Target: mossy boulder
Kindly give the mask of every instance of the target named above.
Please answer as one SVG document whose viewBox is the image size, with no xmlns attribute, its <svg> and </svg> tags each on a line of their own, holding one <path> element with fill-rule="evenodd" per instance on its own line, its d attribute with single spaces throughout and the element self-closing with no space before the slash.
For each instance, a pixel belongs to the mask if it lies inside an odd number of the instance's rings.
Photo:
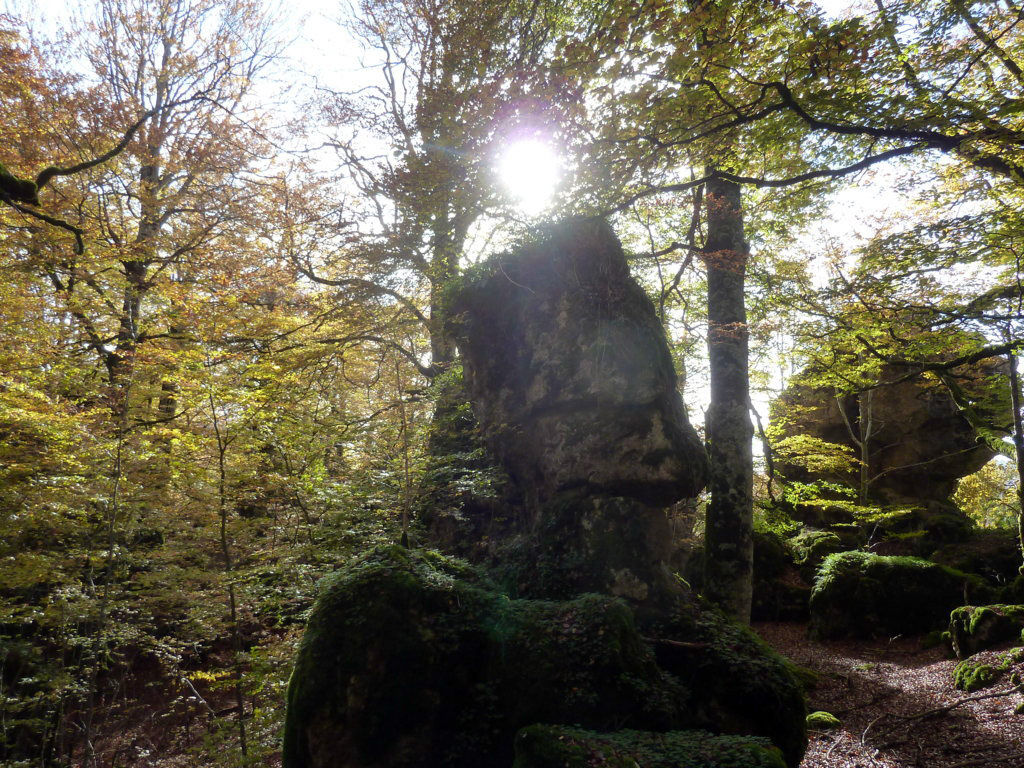
<svg viewBox="0 0 1024 768">
<path fill-rule="evenodd" d="M 659 733 L 625 730 L 609 733 L 600 733 L 562 726 L 534 725 L 523 729 L 516 735 L 514 768 L 589 768 L 597 766 L 605 768 L 716 768 L 782 768 L 786 765 L 779 750 L 767 740 L 759 738 L 716 735 L 703 731 L 676 731 Z"/>
<path fill-rule="evenodd" d="M 1021 681 L 1021 675 L 1024 671 L 1024 648 L 1016 648 L 1001 652 L 982 652 L 958 663 L 952 673 L 954 687 L 967 692 L 973 692 L 993 685 L 1005 677 L 1009 677 L 1012 683 L 1019 685 Z"/>
<path fill-rule="evenodd" d="M 798 621 L 807 619 L 810 580 L 804 581 L 794 565 L 785 539 L 778 534 L 768 531 L 759 531 L 754 533 L 752 617 L 755 621 Z"/>
<path fill-rule="evenodd" d="M 922 633 L 942 627 L 948 622 L 949 613 L 972 595 L 987 595 L 992 591 L 981 578 L 924 560 L 910 557 L 887 557 L 864 552 L 846 552 L 827 556 L 818 572 L 810 599 L 811 635 L 818 638 L 860 637 Z"/>
<path fill-rule="evenodd" d="M 816 711 L 807 715 L 807 725 L 809 729 L 816 730 L 831 730 L 841 726 L 841 721 L 834 715 L 825 711 Z"/>
<path fill-rule="evenodd" d="M 803 699 L 784 662 L 742 629 L 720 618 L 679 620 L 671 640 L 690 655 L 686 662 L 662 663 L 660 641 L 650 642 L 637 628 L 628 604 L 611 596 L 588 595 L 560 602 L 510 599 L 468 565 L 435 553 L 388 547 L 371 552 L 329 578 L 314 608 L 290 683 L 284 745 L 285 768 L 333 768 L 425 766 L 507 767 L 512 761 L 514 737 L 519 729 L 534 723 L 571 724 L 602 732 L 630 728 L 662 732 L 696 727 L 766 736 L 782 749 L 791 767 L 799 762 L 804 748 Z"/>
<path fill-rule="evenodd" d="M 736 735 L 753 735 L 767 737 L 780 748 L 789 766 L 799 764 L 807 744 L 806 725 L 806 704 L 800 675 L 794 665 L 775 652 L 748 627 L 741 625 L 710 608 L 691 604 L 680 606 L 669 619 L 652 625 L 647 631 L 652 640 L 658 664 L 695 693 L 690 703 L 687 726 Z"/>
<path fill-rule="evenodd" d="M 953 672 L 953 683 L 955 688 L 968 692 L 973 692 L 992 685 L 998 677 L 995 669 L 989 664 L 976 660 L 967 659 L 957 664 Z"/>
<path fill-rule="evenodd" d="M 1024 627 L 1024 605 L 997 605 L 983 606 L 963 606 L 955 609 L 950 616 L 949 631 L 953 648 L 958 658 L 962 659 L 1002 643 L 1010 641 L 1019 641 Z"/>
</svg>

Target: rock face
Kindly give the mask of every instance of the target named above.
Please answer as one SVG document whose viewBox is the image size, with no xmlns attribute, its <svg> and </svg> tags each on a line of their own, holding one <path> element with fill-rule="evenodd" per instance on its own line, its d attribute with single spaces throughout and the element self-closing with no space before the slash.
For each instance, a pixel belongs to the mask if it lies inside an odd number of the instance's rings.
<svg viewBox="0 0 1024 768">
<path fill-rule="evenodd" d="M 950 616 L 949 631 L 952 645 L 957 658 L 962 659 L 1007 641 L 1020 641 L 1024 644 L 1024 605 L 1003 605 L 997 604 L 985 606 L 963 606 L 953 611 Z"/>
<path fill-rule="evenodd" d="M 563 599 L 588 590 L 624 597 L 635 605 L 660 606 L 681 591 L 668 566 L 674 555 L 668 506 L 703 489 L 707 462 L 702 444 L 687 420 L 665 334 L 648 297 L 630 275 L 622 248 L 608 225 L 600 220 L 576 220 L 554 227 L 543 241 L 493 258 L 467 277 L 452 299 L 452 329 L 463 357 L 465 384 L 486 442 L 519 489 L 524 502 L 515 527 L 507 532 L 502 555 L 511 587 L 522 596 Z"/>
<path fill-rule="evenodd" d="M 942 384 L 922 376 L 887 385 L 883 382 L 902 380 L 907 369 L 886 365 L 880 371 L 878 380 L 884 384 L 866 394 L 837 397 L 829 389 L 794 383 L 773 406 L 773 421 L 785 419 L 784 436 L 805 435 L 849 448 L 853 457 L 859 458 L 859 449 L 851 437 L 851 431 L 860 434 L 862 416 L 870 419 L 869 460 L 869 499 L 880 504 L 901 504 L 948 500 L 960 478 L 978 471 L 995 453 L 983 443 Z M 816 472 L 794 462 L 781 464 L 778 469 L 786 479 L 804 482 L 820 478 L 857 487 L 856 472 Z M 999 372 L 999 365 L 972 369 L 962 383 L 966 390 L 981 390 L 985 378 Z M 1006 407 L 998 399 L 987 403 L 990 417 L 1003 413 L 1002 423 L 1009 423 Z"/>
<path fill-rule="evenodd" d="M 705 486 L 704 447 L 686 418 L 664 332 L 648 297 L 630 276 L 623 251 L 610 227 L 601 220 L 579 220 L 553 228 L 547 240 L 492 259 L 479 274 L 467 280 L 454 299 L 455 332 L 464 358 L 465 377 L 477 416 L 490 445 L 514 478 L 541 502 L 565 491 L 631 498 L 652 505 L 666 506 L 679 499 L 694 496 Z"/>
</svg>

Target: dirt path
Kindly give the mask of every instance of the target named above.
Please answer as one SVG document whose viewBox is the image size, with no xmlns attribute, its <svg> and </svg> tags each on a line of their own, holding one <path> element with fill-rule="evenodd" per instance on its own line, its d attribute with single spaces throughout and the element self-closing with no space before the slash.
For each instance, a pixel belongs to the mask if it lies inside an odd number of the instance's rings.
<svg viewBox="0 0 1024 768">
<path fill-rule="evenodd" d="M 952 688 L 951 673 L 956 662 L 947 659 L 942 648 L 921 650 L 919 638 L 897 638 L 892 641 L 840 641 L 821 643 L 807 640 L 805 624 L 767 623 L 753 627 L 768 643 L 795 662 L 820 673 L 819 685 L 809 694 L 811 710 L 825 710 L 841 718 L 841 729 L 811 733 L 809 747 L 801 768 L 999 768 L 1024 768 L 1024 716 L 1013 712 L 1023 699 L 1020 693 L 968 701 L 943 712 L 934 711 L 967 699 L 1013 689 L 1005 678 L 991 688 L 970 695 Z"/>
</svg>

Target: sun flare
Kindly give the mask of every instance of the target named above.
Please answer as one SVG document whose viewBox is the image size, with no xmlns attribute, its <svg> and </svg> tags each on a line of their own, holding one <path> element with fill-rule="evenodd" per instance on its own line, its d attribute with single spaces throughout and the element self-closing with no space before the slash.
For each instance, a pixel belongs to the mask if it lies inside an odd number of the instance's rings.
<svg viewBox="0 0 1024 768">
<path fill-rule="evenodd" d="M 520 210 L 527 215 L 537 215 L 550 205 L 561 176 L 562 160 L 552 146 L 538 139 L 522 139 L 508 145 L 499 153 L 496 171 L 501 184 Z"/>
</svg>

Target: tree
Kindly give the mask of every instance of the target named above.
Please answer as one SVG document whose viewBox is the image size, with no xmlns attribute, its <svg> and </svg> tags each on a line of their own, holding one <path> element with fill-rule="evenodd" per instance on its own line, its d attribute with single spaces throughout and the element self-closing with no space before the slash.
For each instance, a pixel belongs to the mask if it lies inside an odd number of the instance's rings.
<svg viewBox="0 0 1024 768">
<path fill-rule="evenodd" d="M 750 400 L 748 380 L 748 328 L 744 302 L 744 279 L 748 247 L 744 237 L 740 185 L 726 180 L 714 179 L 706 185 L 707 233 L 703 256 L 707 270 L 708 292 L 708 342 L 711 400 L 705 421 L 711 496 L 705 523 L 705 594 L 728 613 L 749 623 L 752 596 L 753 560 L 753 492 L 752 427 L 749 414 Z"/>
<path fill-rule="evenodd" d="M 531 131 L 556 118 L 539 114 L 556 103 L 557 86 L 536 76 L 556 20 L 554 7 L 544 2 L 483 2 L 469 9 L 436 0 L 365 0 L 348 31 L 361 42 L 381 72 L 381 80 L 358 92 L 329 94 L 322 107 L 336 130 L 329 141 L 338 153 L 344 177 L 354 189 L 344 248 L 318 266 L 306 254 L 297 257 L 305 274 L 328 285 L 396 302 L 427 331 L 430 363 L 423 364 L 421 351 L 402 347 L 405 355 L 428 379 L 449 367 L 455 350 L 446 330 L 445 292 L 459 268 L 470 232 L 488 210 L 500 205 L 490 173 L 497 143 L 519 130 Z M 365 276 L 353 277 L 345 269 L 358 262 Z"/>
<path fill-rule="evenodd" d="M 731 95 L 756 100 L 743 78 L 729 75 L 729 69 L 752 57 L 759 63 L 779 54 L 789 41 L 779 20 L 753 3 L 698 3 L 682 9 L 658 2 L 646 4 L 643 15 L 635 17 L 632 8 L 612 5 L 583 42 L 575 39 L 564 45 L 569 64 L 591 87 L 597 105 L 593 118 L 601 127 L 601 136 L 587 158 L 591 166 L 608 168 L 610 172 L 596 174 L 602 188 L 598 198 L 607 209 L 624 210 L 653 195 L 679 194 L 698 189 L 687 233 L 663 249 L 651 248 L 660 256 L 681 250 L 701 254 L 707 273 L 708 346 L 712 401 L 705 422 L 711 470 L 711 502 L 707 512 L 707 593 L 736 617 L 749 622 L 752 564 L 752 465 L 748 357 L 749 329 L 746 316 L 744 280 L 749 252 L 742 221 L 740 184 L 732 178 L 746 166 L 783 157 L 786 147 L 802 134 L 799 128 L 777 132 L 768 151 L 754 120 L 738 119 L 726 99 Z M 749 31 L 759 26 L 770 39 L 754 54 Z M 676 184 L 680 166 L 707 170 Z M 689 255 L 676 271 L 675 287 L 690 260 Z M 698 248 L 702 225 L 705 229 L 703 246 Z M 608 175 L 620 183 L 605 184 Z"/>
</svg>

